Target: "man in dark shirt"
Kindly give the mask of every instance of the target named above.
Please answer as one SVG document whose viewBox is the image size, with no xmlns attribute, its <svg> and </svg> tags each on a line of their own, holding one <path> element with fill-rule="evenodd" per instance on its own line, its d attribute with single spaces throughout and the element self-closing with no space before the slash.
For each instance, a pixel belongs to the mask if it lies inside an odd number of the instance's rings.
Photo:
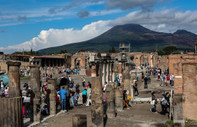
<svg viewBox="0 0 197 127">
<path fill-rule="evenodd" d="M 148 88 L 148 84 L 147 86 L 148 83 L 148 79 L 147 76 L 145 76 L 144 81 L 144 89 L 147 89 Z"/>
</svg>

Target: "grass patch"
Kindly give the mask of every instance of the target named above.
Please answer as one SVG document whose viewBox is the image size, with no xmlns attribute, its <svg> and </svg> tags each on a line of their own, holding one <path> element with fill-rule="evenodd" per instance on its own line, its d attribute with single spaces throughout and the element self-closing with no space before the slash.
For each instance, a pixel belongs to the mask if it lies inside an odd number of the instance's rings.
<svg viewBox="0 0 197 127">
<path fill-rule="evenodd" d="M 25 77 L 20 77 L 20 80 L 30 80 L 31 77 L 29 76 L 23 76 Z"/>
<path fill-rule="evenodd" d="M 185 127 L 188 127 L 192 124 L 197 124 L 197 121 L 193 120 L 186 120 L 185 125 Z"/>
<path fill-rule="evenodd" d="M 168 127 L 173 127 L 173 120 L 168 120 L 167 122 L 166 120 L 166 125 L 170 126 Z"/>
</svg>

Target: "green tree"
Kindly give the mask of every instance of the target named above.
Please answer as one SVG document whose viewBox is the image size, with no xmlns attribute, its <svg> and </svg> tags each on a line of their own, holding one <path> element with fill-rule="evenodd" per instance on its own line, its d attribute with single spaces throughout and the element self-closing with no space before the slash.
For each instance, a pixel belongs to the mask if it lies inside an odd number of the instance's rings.
<svg viewBox="0 0 197 127">
<path fill-rule="evenodd" d="M 60 53 L 61 54 L 67 53 L 67 50 L 61 50 Z"/>
<path fill-rule="evenodd" d="M 161 50 L 157 50 L 158 55 L 165 55 L 165 53 Z"/>
<path fill-rule="evenodd" d="M 163 51 L 165 54 L 165 55 L 169 55 L 173 53 L 173 52 L 178 50 L 177 49 L 175 46 L 168 46 L 164 48 Z"/>
<path fill-rule="evenodd" d="M 109 49 L 109 53 L 116 53 L 116 51 L 114 47 L 113 45 L 113 47 Z"/>
</svg>

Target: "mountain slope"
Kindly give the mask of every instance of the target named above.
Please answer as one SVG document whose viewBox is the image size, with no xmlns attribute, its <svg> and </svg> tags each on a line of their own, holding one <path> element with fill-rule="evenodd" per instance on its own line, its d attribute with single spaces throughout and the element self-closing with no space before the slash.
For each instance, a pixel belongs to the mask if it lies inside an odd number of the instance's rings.
<svg viewBox="0 0 197 127">
<path fill-rule="evenodd" d="M 193 49 L 194 43 L 195 43 L 197 39 L 197 35 L 194 34 L 185 30 L 178 30 L 174 33 L 173 34 L 169 33 L 165 33 L 157 32 L 150 30 L 140 25 L 134 24 L 128 24 L 124 25 L 119 25 L 112 28 L 106 32 L 97 37 L 94 38 L 90 40 L 81 42 L 64 45 L 63 46 L 53 47 L 45 49 L 39 50 L 38 53 L 42 55 L 45 54 L 59 53 L 61 50 L 65 50 L 65 48 L 68 52 L 73 53 L 83 49 L 84 50 L 91 51 L 104 52 L 108 52 L 108 51 L 113 45 L 117 50 L 119 45 L 122 42 L 126 43 L 130 43 L 132 51 L 144 51 L 148 52 L 153 51 L 156 49 L 161 49 L 169 45 L 174 45 L 178 48 L 183 50 L 184 49 Z"/>
</svg>

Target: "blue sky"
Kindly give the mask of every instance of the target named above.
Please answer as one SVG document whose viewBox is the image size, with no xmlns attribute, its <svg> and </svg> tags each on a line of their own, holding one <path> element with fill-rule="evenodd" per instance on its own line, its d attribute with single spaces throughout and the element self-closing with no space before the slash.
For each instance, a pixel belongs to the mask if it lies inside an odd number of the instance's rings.
<svg viewBox="0 0 197 127">
<path fill-rule="evenodd" d="M 197 12 L 197 0 L 120 0 L 54 0 L 0 0 L 0 50 L 9 53 L 18 50 L 28 50 L 32 48 L 36 50 L 53 46 L 57 46 L 61 45 L 90 39 L 99 35 L 116 25 L 120 25 L 130 23 L 138 23 L 150 29 L 163 32 L 174 32 L 178 29 L 185 29 L 197 33 Z"/>
</svg>

